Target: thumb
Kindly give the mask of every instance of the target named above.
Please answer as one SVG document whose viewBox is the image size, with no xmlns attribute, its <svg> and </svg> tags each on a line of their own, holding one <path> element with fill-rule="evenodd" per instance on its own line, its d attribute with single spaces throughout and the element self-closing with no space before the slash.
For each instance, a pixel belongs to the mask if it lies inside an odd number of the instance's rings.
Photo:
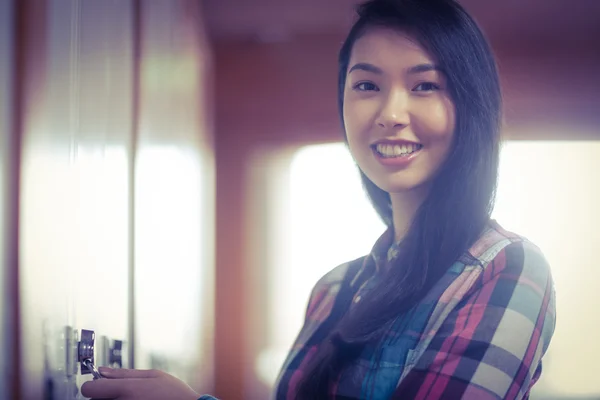
<svg viewBox="0 0 600 400">
<path fill-rule="evenodd" d="M 116 369 L 104 367 L 98 367 L 99 371 L 101 375 L 107 378 L 114 379 L 132 379 L 155 378 L 161 376 L 162 372 L 157 370 L 146 370 L 124 369 Z"/>
</svg>

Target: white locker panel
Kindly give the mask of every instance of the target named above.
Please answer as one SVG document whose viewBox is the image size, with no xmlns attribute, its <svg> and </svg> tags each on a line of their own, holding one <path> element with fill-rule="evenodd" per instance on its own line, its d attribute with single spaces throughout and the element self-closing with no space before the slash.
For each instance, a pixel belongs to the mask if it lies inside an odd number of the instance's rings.
<svg viewBox="0 0 600 400">
<path fill-rule="evenodd" d="M 45 40 L 43 87 L 37 88 L 36 106 L 27 116 L 23 140 L 21 226 L 21 260 L 22 376 L 21 389 L 25 399 L 41 399 L 43 395 L 58 399 L 80 399 L 76 389 L 91 375 L 82 376 L 73 366 L 75 340 L 67 346 L 67 332 L 81 332 L 81 328 L 96 332 L 96 364 L 105 364 L 103 337 L 126 341 L 128 334 L 129 186 L 128 175 L 132 121 L 132 2 L 114 1 L 51 0 L 47 2 L 46 36 L 38 40 Z"/>
<path fill-rule="evenodd" d="M 210 57 L 203 29 L 199 2 L 184 0 L 151 0 L 142 2 L 141 19 L 141 35 L 139 133 L 137 141 L 135 196 L 136 241 L 135 246 L 135 362 L 137 368 L 159 368 L 176 376 L 200 391 L 210 391 L 212 375 L 212 301 L 213 293 L 214 179 L 212 153 L 209 134 L 208 75 L 210 68 Z"/>
</svg>

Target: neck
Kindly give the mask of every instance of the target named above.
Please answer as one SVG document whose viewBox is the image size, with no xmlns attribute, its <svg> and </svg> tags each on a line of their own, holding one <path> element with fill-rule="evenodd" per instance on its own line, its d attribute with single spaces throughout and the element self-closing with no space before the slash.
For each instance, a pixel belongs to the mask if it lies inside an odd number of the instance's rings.
<svg viewBox="0 0 600 400">
<path fill-rule="evenodd" d="M 396 242 L 402 241 L 406 235 L 417 211 L 420 206 L 425 199 L 428 191 L 424 188 L 416 188 L 412 190 L 398 193 L 390 193 L 393 218 L 394 238 Z"/>
</svg>

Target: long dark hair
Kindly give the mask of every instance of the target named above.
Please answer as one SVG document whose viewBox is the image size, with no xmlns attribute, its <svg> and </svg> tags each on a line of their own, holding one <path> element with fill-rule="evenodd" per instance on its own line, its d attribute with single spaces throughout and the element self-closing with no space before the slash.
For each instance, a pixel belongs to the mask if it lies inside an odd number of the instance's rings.
<svg viewBox="0 0 600 400">
<path fill-rule="evenodd" d="M 339 56 L 339 74 L 338 103 L 343 125 L 344 90 L 349 61 L 354 43 L 371 27 L 386 27 L 406 33 L 417 40 L 435 59 L 445 73 L 451 98 L 456 110 L 456 120 L 454 140 L 450 153 L 433 180 L 429 194 L 416 213 L 403 243 L 403 250 L 397 262 L 403 268 L 391 268 L 386 277 L 376 289 L 371 291 L 342 318 L 311 359 L 297 390 L 299 400 L 325 398 L 330 381 L 358 356 L 367 343 L 377 343 L 396 318 L 412 309 L 441 277 L 451 265 L 461 257 L 481 235 L 489 221 L 494 202 L 499 158 L 499 134 L 501 122 L 501 92 L 495 59 L 488 43 L 476 23 L 455 0 L 371 0 L 357 7 L 358 18 L 342 47 Z M 376 211 L 389 228 L 393 225 L 390 195 L 378 187 L 361 172 L 364 187 Z"/>
</svg>

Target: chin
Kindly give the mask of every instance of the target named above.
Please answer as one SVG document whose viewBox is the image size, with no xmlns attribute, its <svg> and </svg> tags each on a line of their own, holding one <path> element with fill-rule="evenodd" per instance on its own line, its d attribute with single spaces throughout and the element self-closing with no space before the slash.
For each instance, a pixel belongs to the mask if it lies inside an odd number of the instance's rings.
<svg viewBox="0 0 600 400">
<path fill-rule="evenodd" d="M 418 190 L 422 187 L 418 185 L 389 185 L 384 188 L 380 187 L 383 190 L 389 193 L 390 195 L 395 194 L 404 195 L 419 192 L 422 190 Z"/>
<path fill-rule="evenodd" d="M 380 179 L 374 179 L 370 178 L 379 188 L 391 194 L 397 194 L 420 193 L 426 192 L 429 186 L 428 183 L 431 181 L 424 177 L 406 176 L 389 176 L 387 177 L 377 177 Z"/>
</svg>

